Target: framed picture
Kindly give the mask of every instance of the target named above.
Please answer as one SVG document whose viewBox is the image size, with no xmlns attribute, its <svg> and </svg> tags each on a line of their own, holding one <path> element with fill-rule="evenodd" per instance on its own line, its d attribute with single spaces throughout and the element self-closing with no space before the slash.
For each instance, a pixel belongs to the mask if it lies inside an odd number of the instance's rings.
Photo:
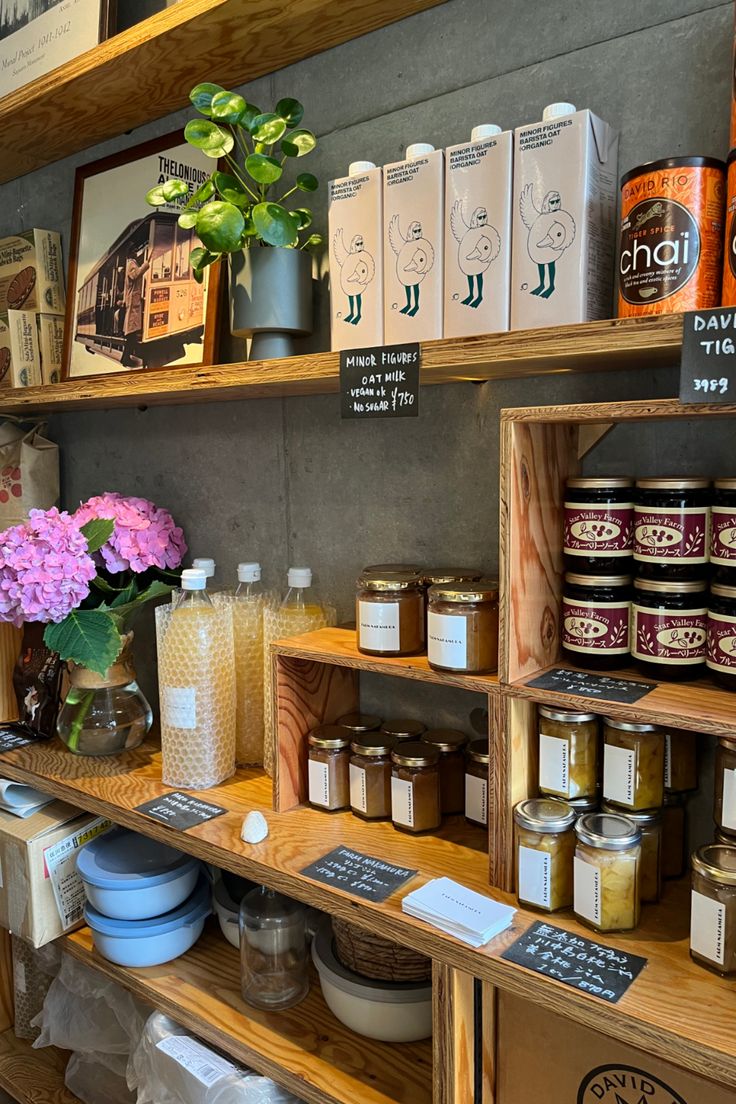
<svg viewBox="0 0 736 1104">
<path fill-rule="evenodd" d="M 201 244 L 193 231 L 178 227 L 178 215 L 190 196 L 153 208 L 145 201 L 148 189 L 173 177 L 187 181 L 192 195 L 215 167 L 212 160 L 186 143 L 180 134 L 161 138 L 78 169 L 76 176 L 65 329 L 64 378 L 76 378 L 183 365 L 196 366 L 214 362 L 216 348 L 219 290 L 219 264 L 207 268 L 203 284 L 197 284 L 190 270 L 190 252 Z"/>
<path fill-rule="evenodd" d="M 115 0 L 0 0 L 0 99 L 96 46 L 111 34 L 115 16 L 114 6 Z"/>
</svg>

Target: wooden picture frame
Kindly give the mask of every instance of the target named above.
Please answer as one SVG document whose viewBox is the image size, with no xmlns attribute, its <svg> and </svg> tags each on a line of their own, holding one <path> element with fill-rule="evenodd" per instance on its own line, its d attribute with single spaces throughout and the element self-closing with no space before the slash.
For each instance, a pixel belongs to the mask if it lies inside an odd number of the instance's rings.
<svg viewBox="0 0 736 1104">
<path fill-rule="evenodd" d="M 159 207 L 151 207 L 144 196 L 151 187 L 171 177 L 188 180 L 191 194 L 217 165 L 212 160 L 186 143 L 179 132 L 158 138 L 81 167 L 76 172 L 69 267 L 62 379 L 75 379 L 176 366 L 199 366 L 215 362 L 220 299 L 220 264 L 207 268 L 203 284 L 196 284 L 189 268 L 189 252 L 199 243 L 194 232 L 178 228 L 178 214 L 188 197 Z"/>
</svg>

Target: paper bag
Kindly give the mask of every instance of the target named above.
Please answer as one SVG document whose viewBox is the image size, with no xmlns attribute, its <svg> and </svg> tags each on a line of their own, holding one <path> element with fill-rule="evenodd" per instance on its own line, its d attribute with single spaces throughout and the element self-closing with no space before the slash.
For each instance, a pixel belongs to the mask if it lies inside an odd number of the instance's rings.
<svg viewBox="0 0 736 1104">
<path fill-rule="evenodd" d="M 44 423 L 33 424 L 6 416 L 0 425 L 0 531 L 24 521 L 31 509 L 47 509 L 57 504 L 59 497 L 59 447 L 43 436 Z"/>
</svg>

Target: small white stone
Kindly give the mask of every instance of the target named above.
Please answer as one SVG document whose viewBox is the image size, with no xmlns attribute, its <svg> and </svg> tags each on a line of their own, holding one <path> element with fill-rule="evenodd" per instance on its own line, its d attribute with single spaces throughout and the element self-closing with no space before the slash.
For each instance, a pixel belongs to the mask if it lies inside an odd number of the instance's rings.
<svg viewBox="0 0 736 1104">
<path fill-rule="evenodd" d="M 241 831 L 241 837 L 243 841 L 252 844 L 257 844 L 264 840 L 268 835 L 269 831 L 266 819 L 262 813 L 257 811 L 252 811 L 245 817 Z"/>
</svg>

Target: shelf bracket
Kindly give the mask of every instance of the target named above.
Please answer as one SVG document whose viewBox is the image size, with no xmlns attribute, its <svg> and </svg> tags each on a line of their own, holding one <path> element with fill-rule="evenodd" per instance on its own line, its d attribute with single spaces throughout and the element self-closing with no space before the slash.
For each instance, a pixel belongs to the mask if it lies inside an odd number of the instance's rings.
<svg viewBox="0 0 736 1104">
<path fill-rule="evenodd" d="M 578 432 L 577 456 L 578 460 L 584 458 L 614 427 L 615 423 L 609 422 L 610 423 L 588 424 L 580 425 Z"/>
</svg>

